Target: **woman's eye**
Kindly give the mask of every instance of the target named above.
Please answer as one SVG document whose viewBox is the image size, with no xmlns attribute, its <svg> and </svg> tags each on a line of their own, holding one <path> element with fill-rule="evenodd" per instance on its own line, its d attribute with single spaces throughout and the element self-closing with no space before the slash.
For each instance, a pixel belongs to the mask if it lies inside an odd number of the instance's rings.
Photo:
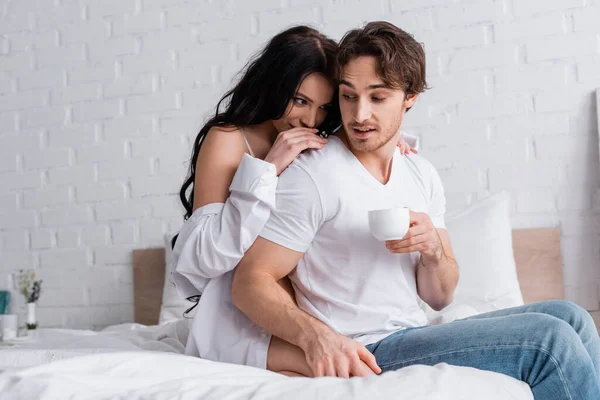
<svg viewBox="0 0 600 400">
<path fill-rule="evenodd" d="M 331 105 L 324 105 L 320 107 L 323 111 L 327 112 L 330 111 L 331 107 Z"/>
<path fill-rule="evenodd" d="M 303 105 L 307 104 L 306 100 L 305 100 L 301 98 L 295 97 L 294 100 L 295 103 L 299 105 Z"/>
<path fill-rule="evenodd" d="M 346 99 L 348 100 L 352 100 L 355 99 L 355 96 L 353 96 L 346 94 L 341 95 Z"/>
</svg>

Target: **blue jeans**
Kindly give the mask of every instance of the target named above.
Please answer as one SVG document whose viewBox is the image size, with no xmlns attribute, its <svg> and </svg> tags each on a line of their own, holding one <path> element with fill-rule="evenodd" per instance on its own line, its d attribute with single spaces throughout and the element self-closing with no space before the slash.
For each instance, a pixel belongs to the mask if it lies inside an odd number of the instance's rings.
<svg viewBox="0 0 600 400">
<path fill-rule="evenodd" d="M 508 375 L 525 382 L 531 387 L 535 399 L 551 400 L 558 399 L 583 400 L 600 400 L 600 340 L 594 323 L 588 312 L 571 302 L 557 300 L 543 302 L 482 314 L 441 325 L 410 328 L 395 333 L 378 342 L 366 346 L 375 356 L 379 365 L 384 372 L 416 364 L 434 365 L 440 363 L 478 368 Z"/>
</svg>

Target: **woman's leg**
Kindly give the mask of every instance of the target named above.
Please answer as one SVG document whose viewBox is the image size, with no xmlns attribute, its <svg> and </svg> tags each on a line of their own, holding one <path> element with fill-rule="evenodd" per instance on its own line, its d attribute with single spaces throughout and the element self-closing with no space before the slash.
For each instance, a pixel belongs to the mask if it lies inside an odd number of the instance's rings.
<svg viewBox="0 0 600 400">
<path fill-rule="evenodd" d="M 305 377 L 307 376 L 303 375 L 293 372 L 287 371 L 279 371 L 280 374 L 290 377 Z"/>
<path fill-rule="evenodd" d="M 288 376 L 314 376 L 306 360 L 305 355 L 302 349 L 277 337 L 272 336 L 267 355 L 267 369 L 274 372 L 278 372 Z M 295 295 L 288 277 L 279 281 L 280 286 L 285 289 L 288 294 L 295 301 Z"/>
<path fill-rule="evenodd" d="M 267 369 L 274 372 L 284 373 L 290 377 L 290 373 L 294 373 L 303 376 L 314 376 L 306 361 L 304 352 L 300 348 L 272 335 L 271 343 L 268 350 L 267 361 Z"/>
</svg>

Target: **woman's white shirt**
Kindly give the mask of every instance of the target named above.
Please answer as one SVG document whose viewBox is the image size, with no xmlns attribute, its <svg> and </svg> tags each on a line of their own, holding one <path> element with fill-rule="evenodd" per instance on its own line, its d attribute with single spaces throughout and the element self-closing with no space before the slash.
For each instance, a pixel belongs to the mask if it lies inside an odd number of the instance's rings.
<svg viewBox="0 0 600 400">
<path fill-rule="evenodd" d="M 173 250 L 174 271 L 172 277 L 181 296 L 185 298 L 201 294 L 210 279 L 220 276 L 235 268 L 249 247 L 253 244 L 269 217 L 271 208 L 275 208 L 275 194 L 277 183 L 276 169 L 274 165 L 246 154 L 245 153 L 230 186 L 230 196 L 225 203 L 212 203 L 196 209 L 181 229 Z"/>
<path fill-rule="evenodd" d="M 269 218 L 271 209 L 275 208 L 275 195 L 277 184 L 276 167 L 272 164 L 245 154 L 230 186 L 230 196 L 225 203 L 211 203 L 197 209 L 182 227 L 173 250 L 173 263 L 175 267 L 172 276 L 181 297 L 188 298 L 201 294 L 186 347 L 186 354 L 217 361 L 248 365 L 265 368 L 270 335 L 250 321 L 233 303 L 231 293 L 233 271 L 247 250 L 254 242 Z"/>
</svg>

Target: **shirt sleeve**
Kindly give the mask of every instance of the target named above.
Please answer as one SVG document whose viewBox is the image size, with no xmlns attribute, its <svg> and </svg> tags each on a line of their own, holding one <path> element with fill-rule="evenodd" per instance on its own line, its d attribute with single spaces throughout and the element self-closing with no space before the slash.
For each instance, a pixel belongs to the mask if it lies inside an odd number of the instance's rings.
<svg viewBox="0 0 600 400">
<path fill-rule="evenodd" d="M 307 172 L 294 162 L 280 175 L 276 195 L 276 210 L 272 211 L 269 220 L 260 234 L 261 237 L 297 252 L 305 252 L 309 246 L 322 224 L 324 215 L 321 198 L 316 184 Z"/>
<path fill-rule="evenodd" d="M 211 203 L 197 209 L 182 227 L 173 249 L 171 262 L 173 266 L 172 278 L 180 295 L 184 298 L 201 294 L 209 280 L 232 270 L 236 267 L 246 251 L 253 243 L 269 218 L 271 211 L 275 206 L 275 195 L 278 179 L 274 165 L 244 154 L 230 186 L 230 196 L 225 203 Z"/>
<path fill-rule="evenodd" d="M 430 163 L 430 199 L 429 214 L 434 226 L 437 228 L 446 229 L 445 218 L 446 201 L 442 183 L 438 173 L 434 166 Z"/>
</svg>

